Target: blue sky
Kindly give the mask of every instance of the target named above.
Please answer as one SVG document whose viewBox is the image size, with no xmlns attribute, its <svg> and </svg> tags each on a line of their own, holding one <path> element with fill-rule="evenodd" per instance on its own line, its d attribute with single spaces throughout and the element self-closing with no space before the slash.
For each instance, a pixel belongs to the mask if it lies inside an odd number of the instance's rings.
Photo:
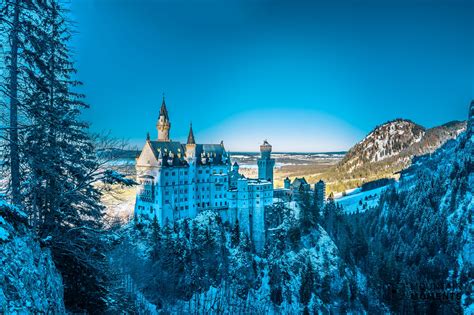
<svg viewBox="0 0 474 315">
<path fill-rule="evenodd" d="M 114 137 L 129 139 L 132 144 L 142 146 L 147 132 L 156 137 L 155 124 L 164 91 L 172 123 L 171 138 L 185 141 L 191 120 L 197 141 L 202 143 L 224 141 L 228 150 L 256 150 L 263 139 L 268 139 L 276 151 L 338 151 L 347 149 L 367 134 L 374 126 L 398 117 L 408 118 L 429 128 L 449 121 L 466 119 L 468 105 L 474 94 L 474 1 L 315 1 L 121 0 L 79 0 L 72 2 L 71 9 L 77 32 L 72 43 L 79 72 L 91 108 L 83 115 L 95 131 L 110 131 Z"/>
</svg>

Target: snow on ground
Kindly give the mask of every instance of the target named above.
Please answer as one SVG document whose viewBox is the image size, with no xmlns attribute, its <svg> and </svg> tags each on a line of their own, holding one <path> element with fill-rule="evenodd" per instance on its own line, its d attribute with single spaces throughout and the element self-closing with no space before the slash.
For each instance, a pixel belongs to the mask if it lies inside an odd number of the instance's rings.
<svg viewBox="0 0 474 315">
<path fill-rule="evenodd" d="M 382 187 L 367 191 L 361 191 L 360 188 L 352 190 L 350 193 L 345 196 L 336 196 L 335 201 L 339 204 L 343 206 L 344 212 L 349 214 L 357 212 L 357 211 L 362 212 L 370 208 L 378 205 L 380 194 L 387 186 Z"/>
</svg>

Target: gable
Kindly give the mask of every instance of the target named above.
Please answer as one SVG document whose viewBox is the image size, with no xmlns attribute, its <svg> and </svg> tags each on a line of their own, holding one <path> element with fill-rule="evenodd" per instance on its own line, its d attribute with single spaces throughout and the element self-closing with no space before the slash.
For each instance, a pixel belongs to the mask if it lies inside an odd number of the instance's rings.
<svg viewBox="0 0 474 315">
<path fill-rule="evenodd" d="M 158 166 L 158 161 L 151 146 L 150 147 L 150 142 L 147 141 L 144 146 L 138 158 L 137 157 L 136 165 L 139 166 Z"/>
</svg>

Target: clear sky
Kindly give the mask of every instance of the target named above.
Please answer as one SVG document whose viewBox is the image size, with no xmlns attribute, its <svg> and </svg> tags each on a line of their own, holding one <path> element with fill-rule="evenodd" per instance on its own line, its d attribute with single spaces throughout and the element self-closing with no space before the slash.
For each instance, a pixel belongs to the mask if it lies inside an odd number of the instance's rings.
<svg viewBox="0 0 474 315">
<path fill-rule="evenodd" d="M 148 132 L 156 138 L 155 124 L 164 91 L 172 124 L 171 135 L 173 139 L 185 141 L 191 120 L 197 143 L 224 141 L 228 150 L 256 151 L 263 139 L 268 139 L 275 151 L 338 151 L 347 149 L 367 134 L 374 126 L 398 117 L 410 119 L 426 127 L 466 118 L 468 105 L 474 94 L 474 1 L 417 1 L 397 0 L 357 1 L 171 0 L 73 0 L 71 6 L 73 19 L 77 25 L 77 34 L 72 42 L 80 78 L 85 84 L 83 88 L 91 107 L 84 115 L 94 131 L 110 131 L 114 137 L 129 139 L 132 144 L 142 146 Z"/>
</svg>

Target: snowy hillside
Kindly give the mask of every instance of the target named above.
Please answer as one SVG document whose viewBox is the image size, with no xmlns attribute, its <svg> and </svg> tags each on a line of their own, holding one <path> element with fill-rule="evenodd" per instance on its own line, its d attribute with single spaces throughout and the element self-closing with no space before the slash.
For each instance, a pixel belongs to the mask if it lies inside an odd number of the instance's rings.
<svg viewBox="0 0 474 315">
<path fill-rule="evenodd" d="M 39 244 L 27 230 L 24 224 L 26 218 L 25 214 L 16 208 L 8 205 L 0 199 L 0 306 L 0 313 L 64 313 L 63 294 L 63 287 L 61 277 L 53 263 L 50 252 L 41 248 Z"/>
<path fill-rule="evenodd" d="M 161 228 L 155 223 L 151 226 L 132 224 L 119 232 L 123 238 L 122 244 L 113 255 L 115 267 L 127 272 L 147 300 L 157 306 L 161 311 L 173 313 L 249 313 L 256 314 L 279 313 L 287 314 L 300 313 L 304 310 L 313 311 L 351 311 L 359 312 L 365 310 L 364 301 L 370 297 L 365 276 L 356 268 L 351 267 L 342 259 L 340 250 L 325 230 L 319 224 L 305 233 L 301 229 L 292 209 L 286 209 L 284 221 L 276 228 L 272 230 L 265 253 L 257 254 L 252 250 L 252 245 L 244 233 L 240 232 L 238 226 L 233 228 L 222 222 L 216 214 L 210 211 L 201 213 L 194 219 L 179 220 L 174 226 Z M 372 299 L 374 309 L 383 309 L 376 298 Z"/>
<path fill-rule="evenodd" d="M 378 126 L 362 140 L 351 148 L 343 159 L 333 168 L 324 173 L 321 177 L 327 182 L 330 191 L 339 192 L 358 187 L 365 183 L 379 179 L 396 177 L 398 172 L 409 166 L 413 157 L 433 152 L 448 140 L 456 138 L 461 132 L 465 130 L 466 122 L 454 121 L 443 125 L 428 129 L 408 120 L 397 119 Z"/>
<path fill-rule="evenodd" d="M 419 125 L 408 120 L 398 119 L 378 126 L 361 141 L 351 148 L 343 160 L 339 163 L 339 167 L 351 172 L 369 163 L 377 163 L 392 158 L 406 165 L 412 156 L 431 152 L 449 139 L 455 138 L 465 127 L 465 123 L 461 122 L 453 122 L 437 127 L 430 129 L 426 129 Z"/>
<path fill-rule="evenodd" d="M 364 233 L 363 243 L 367 244 L 371 257 L 363 255 L 358 264 L 364 272 L 371 273 L 373 282 L 378 285 L 393 285 L 400 287 L 405 283 L 411 284 L 422 283 L 433 283 L 437 285 L 436 289 L 428 290 L 430 294 L 447 293 L 442 287 L 449 283 L 459 298 L 445 300 L 428 299 L 422 303 L 406 302 L 401 304 L 393 300 L 385 300 L 393 310 L 419 313 L 430 312 L 435 309 L 445 313 L 462 313 L 473 309 L 474 297 L 472 292 L 474 263 L 474 226 L 473 221 L 474 201 L 473 197 L 474 187 L 474 136 L 464 133 L 455 140 L 448 141 L 440 148 L 431 154 L 419 157 L 411 167 L 403 171 L 399 184 L 390 186 L 382 192 L 377 206 L 372 210 L 350 218 L 354 233 Z M 417 294 L 426 294 L 418 288 L 410 288 Z M 401 288 L 399 294 L 412 294 Z"/>
<path fill-rule="evenodd" d="M 361 191 L 360 188 L 354 190 L 345 196 L 341 196 L 334 200 L 343 207 L 345 213 L 350 214 L 359 212 L 363 212 L 378 205 L 381 192 L 387 188 L 385 187 L 381 187 L 376 189 L 365 191 Z"/>
</svg>

